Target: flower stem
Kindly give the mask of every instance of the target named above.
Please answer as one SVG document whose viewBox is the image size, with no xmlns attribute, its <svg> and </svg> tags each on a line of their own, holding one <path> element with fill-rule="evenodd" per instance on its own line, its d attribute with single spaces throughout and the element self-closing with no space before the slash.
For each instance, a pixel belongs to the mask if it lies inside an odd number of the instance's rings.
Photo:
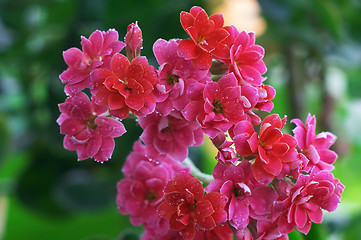
<svg viewBox="0 0 361 240">
<path fill-rule="evenodd" d="M 212 175 L 206 174 L 200 171 L 197 167 L 188 156 L 184 161 L 183 164 L 191 169 L 192 175 L 198 178 L 203 184 L 207 185 L 213 181 L 214 179 Z"/>
</svg>

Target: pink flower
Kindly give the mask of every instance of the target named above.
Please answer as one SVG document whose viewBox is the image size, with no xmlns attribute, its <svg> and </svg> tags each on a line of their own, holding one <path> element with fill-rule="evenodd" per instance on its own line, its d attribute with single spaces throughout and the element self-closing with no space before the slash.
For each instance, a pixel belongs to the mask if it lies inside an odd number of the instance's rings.
<svg viewBox="0 0 361 240">
<path fill-rule="evenodd" d="M 191 61 L 178 56 L 177 54 L 177 50 L 180 39 L 174 39 L 168 41 L 168 42 L 162 39 L 158 39 L 153 46 L 153 50 L 158 62 L 160 65 L 158 73 L 160 79 L 154 91 L 154 94 L 157 101 L 156 111 L 164 115 L 169 114 L 172 109 L 182 110 L 190 100 L 189 96 L 186 93 L 187 90 L 194 81 L 204 82 L 211 81 L 208 71 L 195 69 Z"/>
<path fill-rule="evenodd" d="M 299 167 L 299 159 L 295 148 L 298 141 L 288 134 L 283 134 L 281 130 L 286 122 L 286 118 L 281 120 L 279 116 L 275 114 L 271 114 L 266 117 L 261 124 L 259 135 L 258 155 L 253 166 L 253 172 L 257 180 L 261 182 L 267 183 L 271 182 L 274 177 L 282 178 L 292 170 Z"/>
<path fill-rule="evenodd" d="M 280 214 L 273 211 L 272 210 L 270 216 L 266 219 L 264 219 L 257 221 L 256 227 L 257 227 L 258 240 L 264 240 L 262 239 L 273 240 L 287 240 L 289 239 L 287 234 L 281 234 L 279 230 L 279 226 L 278 222 Z"/>
<path fill-rule="evenodd" d="M 146 145 L 142 144 L 141 140 L 139 140 L 133 143 L 133 151 L 128 155 L 124 164 L 123 163 L 122 171 L 125 177 L 132 178 L 134 178 L 134 174 L 135 170 L 138 165 L 139 162 L 144 161 L 152 163 L 154 165 L 159 165 L 160 163 L 164 163 L 164 166 L 167 167 L 170 178 L 174 176 L 173 172 L 187 171 L 191 170 L 177 161 L 172 160 L 168 155 L 158 155 L 151 158 L 146 154 Z"/>
<path fill-rule="evenodd" d="M 273 110 L 274 105 L 272 101 L 274 99 L 276 92 L 274 88 L 268 85 L 263 85 L 263 84 L 257 87 L 258 91 L 258 94 L 259 98 L 255 107 L 256 108 L 263 111 L 271 112 L 272 108 Z"/>
<path fill-rule="evenodd" d="M 227 197 L 229 200 L 225 208 L 228 214 L 229 223 L 235 228 L 239 230 L 243 230 L 248 225 L 252 219 L 265 219 L 270 212 L 271 207 L 276 197 L 276 193 L 271 187 L 259 184 L 254 178 L 252 174 L 251 164 L 246 160 L 244 160 L 237 165 L 226 165 L 219 163 L 214 167 L 213 174 L 215 180 L 208 185 L 206 189 L 207 192 L 219 192 Z"/>
<path fill-rule="evenodd" d="M 229 35 L 229 34 L 223 27 L 224 22 L 222 14 L 216 14 L 209 17 L 203 8 L 198 7 L 192 7 L 189 12 L 182 12 L 180 18 L 182 26 L 192 39 L 183 39 L 179 44 L 178 51 L 178 55 L 192 61 L 195 67 L 203 70 L 207 70 L 211 67 L 212 61 L 211 53 L 217 57 L 223 57 L 228 56 L 226 52 L 222 51 L 224 48 L 223 43 Z"/>
<path fill-rule="evenodd" d="M 81 38 L 82 51 L 77 48 L 71 48 L 63 52 L 63 56 L 66 63 L 69 67 L 59 76 L 63 83 L 67 84 L 64 90 L 68 95 L 72 95 L 86 88 L 92 88 L 92 84 L 89 77 L 91 71 L 99 67 L 109 68 L 110 59 L 114 54 L 119 52 L 124 48 L 125 44 L 122 42 L 118 41 L 118 31 L 111 29 L 106 32 L 100 31 L 98 30 L 92 33 L 88 40 L 84 37 Z"/>
<path fill-rule="evenodd" d="M 234 127 L 231 132 L 232 134 L 231 136 L 234 142 L 235 146 L 235 148 L 238 154 L 243 157 L 249 156 L 255 153 L 257 153 L 259 144 L 259 141 L 257 132 L 255 132 L 254 128 L 250 121 L 245 120 L 237 123 Z"/>
<path fill-rule="evenodd" d="M 127 33 L 124 41 L 126 45 L 125 47 L 126 49 L 127 56 L 130 61 L 135 58 L 140 56 L 140 54 L 142 46 L 143 39 L 142 38 L 142 32 L 137 23 L 137 22 L 129 25 L 127 29 Z"/>
<path fill-rule="evenodd" d="M 224 60 L 226 64 L 232 64 L 228 72 L 234 72 L 241 85 L 247 84 L 251 84 L 253 86 L 260 86 L 265 79 L 261 76 L 267 71 L 267 69 L 262 59 L 264 55 L 264 49 L 260 46 L 255 44 L 255 35 L 253 32 L 249 33 L 243 31 L 239 33 L 233 29 L 234 32 L 231 34 L 235 36 L 233 44 L 230 49 L 230 62 Z"/>
<path fill-rule="evenodd" d="M 282 234 L 288 234 L 296 227 L 301 232 L 307 234 L 311 227 L 312 222 L 318 223 L 322 223 L 323 213 L 321 209 L 324 209 L 330 212 L 335 211 L 340 201 L 340 195 L 343 191 L 344 187 L 337 178 L 336 180 L 333 175 L 325 170 L 322 170 L 317 172 L 312 171 L 309 175 L 300 175 L 296 183 L 285 199 L 279 199 L 275 206 L 275 210 L 282 213 L 279 219 L 279 229 Z"/>
<path fill-rule="evenodd" d="M 126 131 L 122 123 L 112 118 L 101 116 L 99 116 L 107 110 L 98 106 L 91 102 L 85 93 L 80 92 L 66 99 L 65 103 L 59 104 L 59 108 L 61 112 L 57 122 L 60 126 L 60 130 L 61 134 L 65 134 L 64 141 L 64 148 L 71 151 L 77 151 L 78 161 L 93 157 L 97 161 L 106 161 L 111 157 L 115 144 L 113 138 L 123 135 Z"/>
<path fill-rule="evenodd" d="M 239 160 L 239 157 L 237 157 L 236 153 L 233 147 L 232 146 L 233 142 L 228 141 L 224 141 L 222 145 L 219 147 L 218 148 L 218 153 L 216 157 L 217 160 L 224 164 L 232 164 L 238 160 Z"/>
<path fill-rule="evenodd" d="M 154 111 L 155 107 L 155 99 L 152 92 L 158 80 L 155 70 L 152 66 L 149 65 L 147 59 L 143 57 L 134 58 L 130 64 L 128 60 L 123 54 L 116 54 L 112 57 L 111 64 L 111 70 L 101 68 L 94 70 L 91 74 L 91 80 L 94 85 L 92 92 L 94 101 L 98 104 L 104 106 L 108 106 L 110 114 L 123 119 L 127 117 L 130 110 L 136 115 L 145 115 Z"/>
<path fill-rule="evenodd" d="M 159 154 L 166 154 L 173 159 L 178 161 L 182 161 L 188 156 L 188 147 L 193 146 L 200 146 L 203 142 L 203 131 L 197 122 L 187 121 L 185 120 L 180 112 L 172 111 L 169 115 L 163 116 L 156 112 L 153 113 L 144 117 L 139 117 L 139 124 L 145 130 L 140 137 L 146 145 L 147 154 L 151 156 L 155 156 Z"/>
<path fill-rule="evenodd" d="M 297 139 L 298 145 L 301 151 L 299 153 L 303 155 L 309 160 L 307 165 L 303 167 L 303 171 L 310 171 L 313 167 L 317 171 L 326 170 L 330 171 L 334 169 L 333 163 L 337 160 L 337 154 L 333 151 L 329 149 L 331 145 L 335 142 L 336 136 L 331 133 L 327 132 L 323 132 L 316 135 L 315 133 L 316 127 L 316 120 L 315 116 L 308 114 L 305 125 L 298 119 L 293 119 L 291 122 L 296 124 L 296 128 L 293 130 L 295 138 Z"/>
<path fill-rule="evenodd" d="M 249 102 L 247 97 L 242 96 L 242 95 L 241 88 L 238 84 L 236 79 L 233 73 L 224 76 L 217 82 L 210 82 L 206 84 L 203 93 L 203 98 L 196 101 L 190 102 L 182 112 L 186 119 L 189 120 L 195 119 L 201 124 L 206 134 L 213 138 L 221 132 L 226 132 L 231 126 L 239 121 L 246 119 L 245 110 L 250 110 L 255 105 L 258 98 L 257 91 L 253 92 L 246 85 L 242 90 L 245 90 L 247 94 L 256 96 L 256 100 L 253 104 Z"/>
<path fill-rule="evenodd" d="M 127 158 L 123 167 L 123 171 L 125 178 L 119 181 L 117 187 L 118 190 L 117 199 L 118 210 L 123 214 L 130 214 L 130 220 L 133 225 L 137 226 L 141 224 L 144 224 L 148 230 L 154 232 L 158 231 L 163 233 L 167 231 L 169 227 L 168 222 L 161 218 L 157 213 L 158 206 L 163 200 L 164 195 L 163 191 L 170 178 L 173 178 L 176 172 L 181 171 L 189 172 L 189 169 L 176 162 L 169 159 L 162 159 L 160 160 L 148 158 L 145 154 L 145 146 L 138 140 L 134 145 L 132 153 Z"/>
<path fill-rule="evenodd" d="M 203 187 L 199 180 L 188 173 L 180 172 L 172 179 L 169 182 L 164 190 L 165 196 L 164 201 L 159 205 L 158 210 L 159 215 L 164 218 L 169 220 L 170 228 L 171 229 L 179 231 L 184 240 L 189 240 L 194 239 L 196 232 L 196 227 L 202 230 L 213 230 L 216 226 L 225 222 L 227 218 L 227 215 L 223 208 L 227 201 L 226 197 L 219 193 L 214 192 L 204 195 Z"/>
</svg>

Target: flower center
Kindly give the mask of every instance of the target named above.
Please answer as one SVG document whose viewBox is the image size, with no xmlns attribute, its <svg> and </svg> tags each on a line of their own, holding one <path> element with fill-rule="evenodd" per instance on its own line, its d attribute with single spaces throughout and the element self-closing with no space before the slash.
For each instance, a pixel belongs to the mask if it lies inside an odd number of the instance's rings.
<svg viewBox="0 0 361 240">
<path fill-rule="evenodd" d="M 214 107 L 213 112 L 217 113 L 215 114 L 222 113 L 223 115 L 224 110 L 223 112 L 223 107 L 221 101 L 217 99 L 218 100 L 214 100 L 212 104 Z"/>
<path fill-rule="evenodd" d="M 233 191 L 236 197 L 238 197 L 244 195 L 244 193 L 245 193 L 243 189 L 239 188 L 234 188 Z"/>
<path fill-rule="evenodd" d="M 170 73 L 168 77 L 167 82 L 169 85 L 172 85 L 176 83 L 177 82 L 179 82 L 179 76 L 178 76 L 174 74 Z"/>
<path fill-rule="evenodd" d="M 151 202 L 157 198 L 157 195 L 156 194 L 152 192 L 148 192 L 146 196 L 146 199 L 150 202 Z"/>
<path fill-rule="evenodd" d="M 97 125 L 95 123 L 95 118 L 98 116 L 93 116 L 95 115 L 91 116 L 87 122 L 87 126 L 91 129 L 95 130 L 97 127 Z"/>
<path fill-rule="evenodd" d="M 234 193 L 236 197 L 240 197 L 242 196 L 244 197 L 249 196 L 251 192 L 249 187 L 246 184 L 242 183 L 238 183 L 233 189 L 233 193 Z"/>
<path fill-rule="evenodd" d="M 196 42 L 201 45 L 203 46 L 204 45 L 208 45 L 208 44 L 204 37 L 200 35 L 197 37 L 197 38 Z"/>
</svg>

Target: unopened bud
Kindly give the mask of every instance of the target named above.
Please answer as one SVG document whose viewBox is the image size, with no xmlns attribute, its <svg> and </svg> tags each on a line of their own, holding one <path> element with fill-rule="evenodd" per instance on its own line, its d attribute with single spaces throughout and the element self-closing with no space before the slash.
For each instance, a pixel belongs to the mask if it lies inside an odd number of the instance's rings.
<svg viewBox="0 0 361 240">
<path fill-rule="evenodd" d="M 142 46 L 142 32 L 137 23 L 137 22 L 130 24 L 127 29 L 127 33 L 125 37 L 126 51 L 128 59 L 131 61 L 133 59 L 139 56 L 140 56 L 140 54 Z"/>
</svg>

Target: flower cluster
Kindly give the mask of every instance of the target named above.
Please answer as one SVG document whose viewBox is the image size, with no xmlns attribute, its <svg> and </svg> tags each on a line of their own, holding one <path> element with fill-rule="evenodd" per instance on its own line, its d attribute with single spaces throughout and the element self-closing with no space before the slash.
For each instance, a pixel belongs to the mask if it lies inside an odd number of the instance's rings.
<svg viewBox="0 0 361 240">
<path fill-rule="evenodd" d="M 288 239 L 287 234 L 296 229 L 305 234 L 309 232 L 312 223 L 322 223 L 324 210 L 331 212 L 337 208 L 344 186 L 330 172 L 338 156 L 330 148 L 337 138 L 329 132 L 316 133 L 316 117 L 309 115 L 305 124 L 299 119 L 290 120 L 296 125 L 292 135 L 282 132 L 287 120 L 274 113 L 260 119 L 259 111 L 270 112 L 273 108 L 274 88 L 264 84 L 267 69 L 263 60 L 265 50 L 255 43 L 255 34 L 237 30 L 234 26 L 224 26 L 223 16 L 219 14 L 209 16 L 201 7 L 192 7 L 189 12 L 181 12 L 180 17 L 181 25 L 190 38 L 186 39 L 157 40 L 152 48 L 159 67 L 152 67 L 145 56 L 141 56 L 142 42 L 142 33 L 137 23 L 130 23 L 124 42 L 120 41 L 116 30 L 96 31 L 87 39 L 83 36 L 81 40 L 82 50 L 73 47 L 62 54 L 68 67 L 60 76 L 67 98 L 59 107 L 61 114 L 57 121 L 64 136 L 64 147 L 77 153 L 79 161 L 90 158 L 103 162 L 110 158 L 115 147 L 114 139 L 127 132 L 121 121 L 130 116 L 136 118 L 143 132 L 128 156 L 122 170 L 125 177 L 117 183 L 117 203 L 120 214 L 130 214 L 130 222 L 136 226 L 143 225 L 145 231 L 142 236 L 143 240 L 170 239 L 219 239 L 223 240 L 238 239 Z M 195 168 L 188 156 L 188 147 L 202 145 L 205 136 L 209 137 L 218 151 L 216 158 L 218 162 L 213 170 L 213 175 L 206 175 Z M 119 52 L 125 47 L 125 56 Z"/>
</svg>

